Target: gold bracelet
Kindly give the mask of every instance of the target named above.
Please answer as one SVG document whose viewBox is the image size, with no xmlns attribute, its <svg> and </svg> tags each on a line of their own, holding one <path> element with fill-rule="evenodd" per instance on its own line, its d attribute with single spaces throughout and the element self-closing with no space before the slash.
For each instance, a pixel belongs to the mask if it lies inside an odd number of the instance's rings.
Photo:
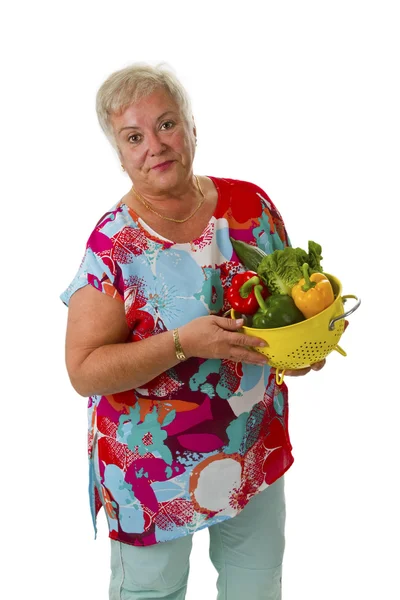
<svg viewBox="0 0 400 600">
<path fill-rule="evenodd" d="M 177 328 L 173 330 L 173 337 L 174 341 L 176 358 L 180 361 L 184 361 L 188 359 L 187 358 L 184 353 L 183 349 L 180 342 L 178 330 Z"/>
</svg>

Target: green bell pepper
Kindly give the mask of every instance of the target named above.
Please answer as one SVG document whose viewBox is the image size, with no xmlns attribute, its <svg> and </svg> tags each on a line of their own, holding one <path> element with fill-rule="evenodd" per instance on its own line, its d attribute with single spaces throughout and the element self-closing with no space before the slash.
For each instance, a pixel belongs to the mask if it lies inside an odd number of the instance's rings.
<svg viewBox="0 0 400 600">
<path fill-rule="evenodd" d="M 271 295 L 264 301 L 261 294 L 262 286 L 256 285 L 254 288 L 254 293 L 257 299 L 260 308 L 253 316 L 252 323 L 252 327 L 256 328 L 265 329 L 288 326 L 299 322 L 305 320 L 304 316 L 296 306 L 292 298 L 288 295 Z"/>
</svg>

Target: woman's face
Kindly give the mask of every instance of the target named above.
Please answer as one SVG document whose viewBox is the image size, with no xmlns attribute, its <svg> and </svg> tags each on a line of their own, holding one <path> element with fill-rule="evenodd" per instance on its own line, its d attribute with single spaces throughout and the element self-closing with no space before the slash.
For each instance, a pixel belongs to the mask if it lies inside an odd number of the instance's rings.
<svg viewBox="0 0 400 600">
<path fill-rule="evenodd" d="M 160 88 L 138 102 L 127 107 L 121 114 L 113 115 L 111 120 L 120 155 L 121 162 L 135 186 L 143 193 L 156 194 L 182 189 L 191 178 L 192 174 L 192 166 L 195 149 L 195 128 L 187 123 L 173 98 L 164 89 Z"/>
</svg>

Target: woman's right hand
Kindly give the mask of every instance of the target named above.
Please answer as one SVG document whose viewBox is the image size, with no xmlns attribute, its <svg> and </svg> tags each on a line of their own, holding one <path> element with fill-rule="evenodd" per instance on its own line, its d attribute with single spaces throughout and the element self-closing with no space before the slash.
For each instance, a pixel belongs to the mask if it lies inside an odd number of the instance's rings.
<svg viewBox="0 0 400 600">
<path fill-rule="evenodd" d="M 264 340 L 238 332 L 243 324 L 243 319 L 236 320 L 228 318 L 211 315 L 198 318 L 179 328 L 180 341 L 186 357 L 196 357 L 208 359 L 228 359 L 233 361 L 259 365 L 266 365 L 267 357 L 251 349 L 257 346 L 266 346 L 267 344 Z"/>
</svg>

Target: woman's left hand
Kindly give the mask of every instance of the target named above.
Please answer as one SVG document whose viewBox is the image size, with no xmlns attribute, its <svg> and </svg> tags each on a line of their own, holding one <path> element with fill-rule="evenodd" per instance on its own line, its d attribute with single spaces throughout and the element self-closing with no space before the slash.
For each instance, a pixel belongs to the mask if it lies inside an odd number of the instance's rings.
<svg viewBox="0 0 400 600">
<path fill-rule="evenodd" d="M 326 362 L 326 358 L 321 361 L 317 362 L 313 364 L 309 367 L 300 369 L 292 370 L 289 369 L 285 371 L 284 375 L 287 376 L 303 376 L 310 372 L 312 370 L 317 371 L 321 370 L 324 366 Z M 271 367 L 271 371 L 274 375 L 276 373 L 276 369 Z"/>
</svg>

